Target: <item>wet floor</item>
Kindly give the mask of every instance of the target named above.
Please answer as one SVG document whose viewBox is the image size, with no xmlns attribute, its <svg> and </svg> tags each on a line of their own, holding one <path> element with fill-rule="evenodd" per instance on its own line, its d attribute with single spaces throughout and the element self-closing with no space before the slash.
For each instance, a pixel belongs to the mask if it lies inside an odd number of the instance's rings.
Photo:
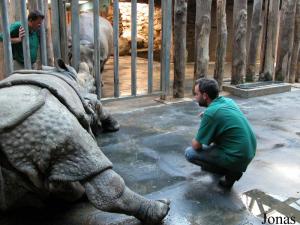
<svg viewBox="0 0 300 225">
<path fill-rule="evenodd" d="M 194 102 L 190 101 L 169 105 L 153 105 L 135 110 L 127 103 L 120 103 L 118 109 L 111 105 L 107 104 L 121 124 L 121 130 L 114 134 L 106 134 L 99 139 L 99 143 L 102 149 L 114 164 L 115 170 L 123 176 L 128 186 L 140 193 L 155 198 L 167 197 L 172 199 L 171 211 L 164 224 L 178 225 L 183 224 L 189 225 L 208 224 L 263 224 L 265 215 L 270 223 L 290 220 L 294 224 L 300 224 L 300 136 L 300 90 L 294 88 L 292 92 L 246 99 L 234 98 L 249 119 L 256 134 L 258 144 L 257 155 L 240 181 L 235 184 L 232 191 L 228 192 L 217 186 L 218 177 L 202 172 L 200 168 L 187 162 L 184 157 L 184 150 L 189 144 L 198 127 L 199 119 L 196 114 L 202 110 Z M 123 105 L 128 110 L 125 114 L 126 109 L 119 110 Z"/>
<path fill-rule="evenodd" d="M 121 125 L 120 131 L 101 135 L 98 139 L 98 143 L 103 151 L 114 164 L 114 168 L 124 179 L 127 185 L 135 191 L 152 199 L 168 198 L 172 200 L 170 212 L 163 224 L 168 225 L 239 225 L 262 224 L 266 220 L 266 224 L 300 224 L 300 113 L 300 90 L 294 87 L 291 92 L 246 99 L 234 98 L 251 123 L 256 134 L 258 143 L 257 154 L 240 181 L 236 183 L 230 192 L 222 189 L 217 184 L 219 177 L 202 171 L 199 167 L 191 164 L 184 159 L 184 149 L 189 146 L 199 124 L 198 112 L 205 110 L 198 107 L 196 103 L 188 99 L 180 103 L 168 104 L 162 104 L 154 101 L 152 97 L 104 103 L 105 107 L 110 110 Z M 102 213 L 86 203 L 82 203 L 67 211 L 53 215 L 47 211 L 42 217 L 38 213 L 26 214 L 28 220 L 0 221 L 0 225 L 35 225 L 39 224 L 74 225 L 140 224 L 133 218 L 114 214 Z"/>
</svg>

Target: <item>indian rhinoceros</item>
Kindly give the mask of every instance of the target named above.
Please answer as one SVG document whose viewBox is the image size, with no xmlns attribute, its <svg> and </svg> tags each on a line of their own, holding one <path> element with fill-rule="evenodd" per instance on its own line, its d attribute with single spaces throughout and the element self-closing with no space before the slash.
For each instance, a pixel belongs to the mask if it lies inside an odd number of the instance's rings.
<svg viewBox="0 0 300 225">
<path fill-rule="evenodd" d="M 80 28 L 79 32 L 80 46 L 80 58 L 81 62 L 86 62 L 88 65 L 91 73 L 93 74 L 94 62 L 94 35 L 93 14 L 88 12 L 82 13 L 79 17 L 79 24 Z M 113 53 L 113 30 L 112 26 L 109 21 L 99 15 L 99 34 L 100 42 L 99 40 L 100 48 L 100 66 L 102 72 L 106 62 Z M 72 47 L 71 42 L 72 38 L 70 28 L 68 30 L 69 47 Z"/>
<path fill-rule="evenodd" d="M 149 200 L 132 191 L 125 185 L 124 181 L 113 169 L 113 165 L 97 145 L 91 128 L 100 124 L 104 129 L 117 130 L 116 122 L 109 116 L 104 116 L 98 100 L 92 97 L 85 98 L 80 94 L 76 81 L 76 75 L 73 69 L 62 62 L 58 61 L 59 66 L 56 72 L 52 71 L 17 71 L 7 78 L 0 82 L 0 209 L 0 213 L 17 207 L 38 206 L 47 204 L 48 200 L 53 198 L 63 201 L 75 201 L 79 199 L 85 194 L 90 202 L 97 208 L 104 211 L 120 213 L 134 216 L 145 223 L 156 224 L 166 216 L 169 210 L 169 200 Z"/>
</svg>

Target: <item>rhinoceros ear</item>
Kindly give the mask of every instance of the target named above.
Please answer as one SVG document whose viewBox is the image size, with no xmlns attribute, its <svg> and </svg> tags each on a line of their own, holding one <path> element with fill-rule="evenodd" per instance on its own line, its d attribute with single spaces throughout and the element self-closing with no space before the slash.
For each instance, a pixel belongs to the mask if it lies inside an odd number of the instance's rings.
<svg viewBox="0 0 300 225">
<path fill-rule="evenodd" d="M 57 63 L 58 69 L 62 70 L 61 69 L 69 71 L 68 70 L 67 68 L 66 65 L 62 59 L 57 59 Z"/>
<path fill-rule="evenodd" d="M 61 59 L 58 59 L 57 62 L 57 70 L 62 73 L 72 77 L 75 80 L 77 80 L 77 74 L 76 70 L 72 67 L 64 63 L 65 62 Z"/>
</svg>

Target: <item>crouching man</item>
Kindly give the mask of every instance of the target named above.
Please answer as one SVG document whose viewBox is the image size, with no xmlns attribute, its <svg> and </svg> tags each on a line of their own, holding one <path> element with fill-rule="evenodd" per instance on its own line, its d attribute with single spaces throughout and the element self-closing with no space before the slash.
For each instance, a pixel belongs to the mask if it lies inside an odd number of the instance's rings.
<svg viewBox="0 0 300 225">
<path fill-rule="evenodd" d="M 195 99 L 199 105 L 207 108 L 203 114 L 199 129 L 195 137 L 192 141 L 192 146 L 187 148 L 185 151 L 185 158 L 192 163 L 199 165 L 204 170 L 223 175 L 219 182 L 219 185 L 229 189 L 233 186 L 234 182 L 240 179 L 254 156 L 256 151 L 256 138 L 248 121 L 237 105 L 231 99 L 219 96 L 219 88 L 216 80 L 203 78 L 196 81 L 194 90 L 195 94 Z"/>
</svg>

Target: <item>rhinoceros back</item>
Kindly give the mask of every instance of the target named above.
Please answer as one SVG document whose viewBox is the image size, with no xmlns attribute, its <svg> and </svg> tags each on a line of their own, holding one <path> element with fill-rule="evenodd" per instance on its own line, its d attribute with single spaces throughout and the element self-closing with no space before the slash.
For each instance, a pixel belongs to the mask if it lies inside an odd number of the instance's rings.
<svg viewBox="0 0 300 225">
<path fill-rule="evenodd" d="M 45 93 L 43 89 L 28 88 L 25 93 L 21 92 L 17 92 L 16 90 L 9 88 L 2 88 L 0 91 L 0 103 L 1 107 L 0 114 L 0 132 L 4 130 L 9 129 L 25 120 L 25 119 L 31 115 L 41 107 L 45 102 Z M 9 100 L 7 99 L 9 95 Z"/>
<path fill-rule="evenodd" d="M 11 76 L 0 82 L 0 89 L 16 85 L 34 85 L 39 87 L 48 89 L 61 103 L 67 107 L 72 114 L 76 116 L 81 125 L 88 131 L 90 131 L 89 122 L 87 116 L 90 112 L 85 102 L 79 93 L 77 84 L 70 79 L 65 77 L 61 74 L 47 71 L 25 70 L 23 71 L 18 71 L 12 74 Z M 41 98 L 42 96 L 37 97 L 37 99 L 32 99 L 25 102 L 26 106 L 22 107 L 24 112 L 29 110 L 30 113 L 29 108 L 34 106 L 33 102 L 42 102 Z M 9 121 L 5 121 L 5 126 L 9 126 Z M 2 126 L 0 122 L 0 130 L 4 125 L 4 120 Z M 20 114 L 16 114 L 15 117 L 20 116 Z M 1 110 L 3 114 L 6 111 Z M 14 121 L 18 121 L 14 117 Z M 6 116 L 2 114 L 3 118 Z M 6 107 L 10 107 L 8 104 Z M 10 116 L 10 121 L 12 118 Z"/>
</svg>

